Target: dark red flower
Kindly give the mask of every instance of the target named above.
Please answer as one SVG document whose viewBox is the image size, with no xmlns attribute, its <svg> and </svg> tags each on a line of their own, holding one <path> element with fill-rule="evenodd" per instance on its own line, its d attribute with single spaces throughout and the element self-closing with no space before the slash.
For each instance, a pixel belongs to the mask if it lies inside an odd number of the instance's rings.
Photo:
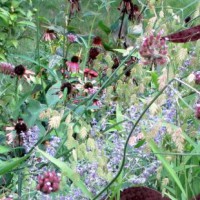
<svg viewBox="0 0 200 200">
<path fill-rule="evenodd" d="M 134 187 L 126 189 L 122 192 L 121 191 L 120 200 L 171 200 L 167 197 L 162 197 L 162 194 L 159 192 L 150 188 L 144 187 Z"/>
<path fill-rule="evenodd" d="M 90 78 L 95 78 L 99 75 L 98 74 L 96 71 L 92 70 L 90 70 L 89 74 Z"/>
<path fill-rule="evenodd" d="M 94 37 L 92 44 L 95 46 L 102 46 L 102 40 L 99 36 L 95 36 L 97 37 Z"/>
<path fill-rule="evenodd" d="M 53 171 L 52 172 L 48 171 L 50 172 L 45 172 L 44 175 L 38 176 L 38 180 L 37 189 L 46 194 L 50 194 L 51 192 L 55 192 L 59 190 L 60 178 L 61 177 L 57 175 L 59 174 L 55 174 L 57 173 Z"/>
<path fill-rule="evenodd" d="M 98 55 L 100 54 L 101 50 L 100 49 L 96 47 L 92 47 L 89 52 L 89 61 L 94 60 L 95 60 Z"/>
<path fill-rule="evenodd" d="M 192 41 L 196 41 L 196 40 L 200 39 L 200 25 L 186 29 L 182 31 L 177 32 L 166 36 L 162 37 L 162 39 L 165 39 L 171 42 L 178 43 L 184 43 Z"/>
</svg>

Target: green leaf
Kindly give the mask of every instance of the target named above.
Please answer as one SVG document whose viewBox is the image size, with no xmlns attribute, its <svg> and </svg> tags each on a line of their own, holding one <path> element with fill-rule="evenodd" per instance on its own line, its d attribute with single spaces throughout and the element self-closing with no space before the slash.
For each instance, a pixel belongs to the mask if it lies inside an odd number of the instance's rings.
<svg viewBox="0 0 200 200">
<path fill-rule="evenodd" d="M 158 80 L 158 74 L 155 72 L 151 72 L 152 81 L 154 84 L 157 89 L 159 87 Z"/>
<path fill-rule="evenodd" d="M 72 180 L 77 187 L 80 188 L 84 195 L 90 199 L 92 199 L 92 195 L 88 190 L 86 186 L 81 180 L 77 181 L 74 182 L 74 176 L 73 178 L 74 172 L 70 167 L 69 168 L 67 164 L 51 156 L 45 152 L 41 150 L 38 148 L 37 147 L 37 151 L 40 153 L 46 158 L 58 167 L 70 180 Z"/>
<path fill-rule="evenodd" d="M 163 165 L 168 172 L 171 177 L 175 182 L 182 192 L 182 193 L 185 197 L 186 199 L 186 194 L 184 189 L 176 173 L 164 157 L 160 154 L 156 154 L 157 158 L 161 161 Z M 157 146 L 153 140 L 149 140 L 151 141 L 148 141 L 149 145 L 154 153 L 160 153 L 161 151 Z"/>
<path fill-rule="evenodd" d="M 106 34 L 109 34 L 111 32 L 110 28 L 106 26 L 102 20 L 100 21 L 99 21 L 98 25 L 102 31 L 103 30 Z"/>
<path fill-rule="evenodd" d="M 118 105 L 120 104 L 117 104 L 116 109 L 116 119 L 117 123 L 121 121 L 123 121 L 123 117 L 120 106 Z"/>
<path fill-rule="evenodd" d="M 59 103 L 60 99 L 58 95 L 56 94 L 60 89 L 61 83 L 59 80 L 59 82 L 50 87 L 46 94 L 46 100 L 48 105 L 50 106 L 55 105 L 58 101 Z"/>
<path fill-rule="evenodd" d="M 139 141 L 134 147 L 134 148 L 138 148 L 142 146 L 145 142 L 146 140 L 144 138 L 143 140 L 139 140 Z"/>
<path fill-rule="evenodd" d="M 36 25 L 32 22 L 28 21 L 21 21 L 17 23 L 19 27 L 20 26 L 27 26 L 34 27 L 35 29 Z"/>
<path fill-rule="evenodd" d="M 19 165 L 29 157 L 29 155 L 26 156 L 21 158 L 14 158 L 8 161 L 4 161 L 0 163 L 0 175 L 6 174 L 8 172 L 19 166 Z"/>
<path fill-rule="evenodd" d="M 0 154 L 2 154 L 7 153 L 11 151 L 11 148 L 7 146 L 1 146 L 0 144 Z"/>
</svg>

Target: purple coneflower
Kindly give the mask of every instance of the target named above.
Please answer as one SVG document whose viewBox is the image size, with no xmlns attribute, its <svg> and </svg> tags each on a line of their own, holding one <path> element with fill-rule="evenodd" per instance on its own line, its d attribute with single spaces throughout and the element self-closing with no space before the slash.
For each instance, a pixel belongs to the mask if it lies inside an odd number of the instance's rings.
<svg viewBox="0 0 200 200">
<path fill-rule="evenodd" d="M 14 70 L 15 76 L 16 74 L 19 78 L 23 78 L 22 77 L 26 79 L 27 80 L 31 79 L 30 78 L 30 76 L 35 75 L 35 73 L 33 71 L 29 70 L 24 66 L 23 65 L 19 65 L 15 67 Z"/>
<path fill-rule="evenodd" d="M 73 56 L 71 59 L 71 61 L 67 61 L 66 64 L 68 68 L 68 72 L 69 71 L 73 73 L 78 73 L 79 72 L 79 68 L 80 68 L 78 61 L 79 63 L 79 57 L 77 56 Z"/>
<path fill-rule="evenodd" d="M 44 34 L 42 38 L 43 38 L 44 41 L 51 41 L 57 38 L 57 35 L 55 31 L 53 30 L 47 29 Z"/>
</svg>

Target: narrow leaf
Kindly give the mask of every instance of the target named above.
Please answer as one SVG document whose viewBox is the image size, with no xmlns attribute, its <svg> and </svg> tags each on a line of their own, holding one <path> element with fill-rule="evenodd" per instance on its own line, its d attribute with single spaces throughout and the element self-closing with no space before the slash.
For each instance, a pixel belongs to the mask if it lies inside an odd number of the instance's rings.
<svg viewBox="0 0 200 200">
<path fill-rule="evenodd" d="M 19 166 L 21 163 L 27 159 L 28 155 L 27 156 L 20 158 L 14 158 L 8 161 L 5 161 L 4 163 L 4 161 L 0 163 L 0 175 L 6 174 L 8 172 Z"/>
<path fill-rule="evenodd" d="M 180 189 L 185 197 L 186 197 L 186 194 L 184 189 L 176 173 L 170 165 L 166 160 L 161 154 L 156 154 L 157 158 L 161 161 L 166 170 L 170 173 L 169 174 L 176 183 L 177 185 Z M 154 153 L 158 153 L 161 152 L 158 148 L 154 141 L 152 140 L 150 140 L 149 143 L 149 145 Z"/>
</svg>

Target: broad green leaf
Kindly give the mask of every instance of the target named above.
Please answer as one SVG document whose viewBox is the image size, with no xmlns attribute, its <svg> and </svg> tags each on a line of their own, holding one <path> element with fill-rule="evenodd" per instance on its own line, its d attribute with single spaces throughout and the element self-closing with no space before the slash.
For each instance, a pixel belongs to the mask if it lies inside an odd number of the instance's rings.
<svg viewBox="0 0 200 200">
<path fill-rule="evenodd" d="M 0 175 L 6 174 L 8 172 L 14 169 L 20 165 L 21 163 L 27 159 L 29 155 L 28 155 L 26 156 L 25 156 L 21 158 L 14 158 L 8 161 L 4 161 L 0 163 Z"/>
<path fill-rule="evenodd" d="M 186 197 L 186 194 L 184 189 L 175 171 L 174 170 L 167 161 L 161 154 L 156 154 L 157 158 L 161 161 L 163 165 L 168 172 L 171 177 L 175 182 L 182 192 L 185 197 Z M 148 141 L 149 145 L 154 153 L 160 153 L 161 151 L 157 146 L 153 140 L 149 140 L 151 141 Z"/>
<path fill-rule="evenodd" d="M 6 146 L 1 146 L 0 144 L 0 154 L 2 154 L 10 152 L 12 149 L 10 147 Z"/>
<path fill-rule="evenodd" d="M 73 176 L 74 172 L 70 167 L 69 168 L 67 164 L 51 156 L 45 152 L 41 150 L 38 148 L 37 147 L 37 151 L 40 153 L 46 158 L 54 164 L 59 168 L 60 168 L 63 173 L 71 180 L 74 181 L 74 177 Z M 90 199 L 92 199 L 92 195 L 88 190 L 85 184 L 80 180 L 79 181 L 75 181 L 74 184 L 79 188 L 80 188 L 84 195 Z"/>
<path fill-rule="evenodd" d="M 59 94 L 55 94 L 60 91 L 61 82 L 60 81 L 58 82 L 49 88 L 49 89 L 46 94 L 46 100 L 48 105 L 50 106 L 55 105 L 58 101 L 59 103 L 60 99 L 58 95 Z"/>
</svg>

